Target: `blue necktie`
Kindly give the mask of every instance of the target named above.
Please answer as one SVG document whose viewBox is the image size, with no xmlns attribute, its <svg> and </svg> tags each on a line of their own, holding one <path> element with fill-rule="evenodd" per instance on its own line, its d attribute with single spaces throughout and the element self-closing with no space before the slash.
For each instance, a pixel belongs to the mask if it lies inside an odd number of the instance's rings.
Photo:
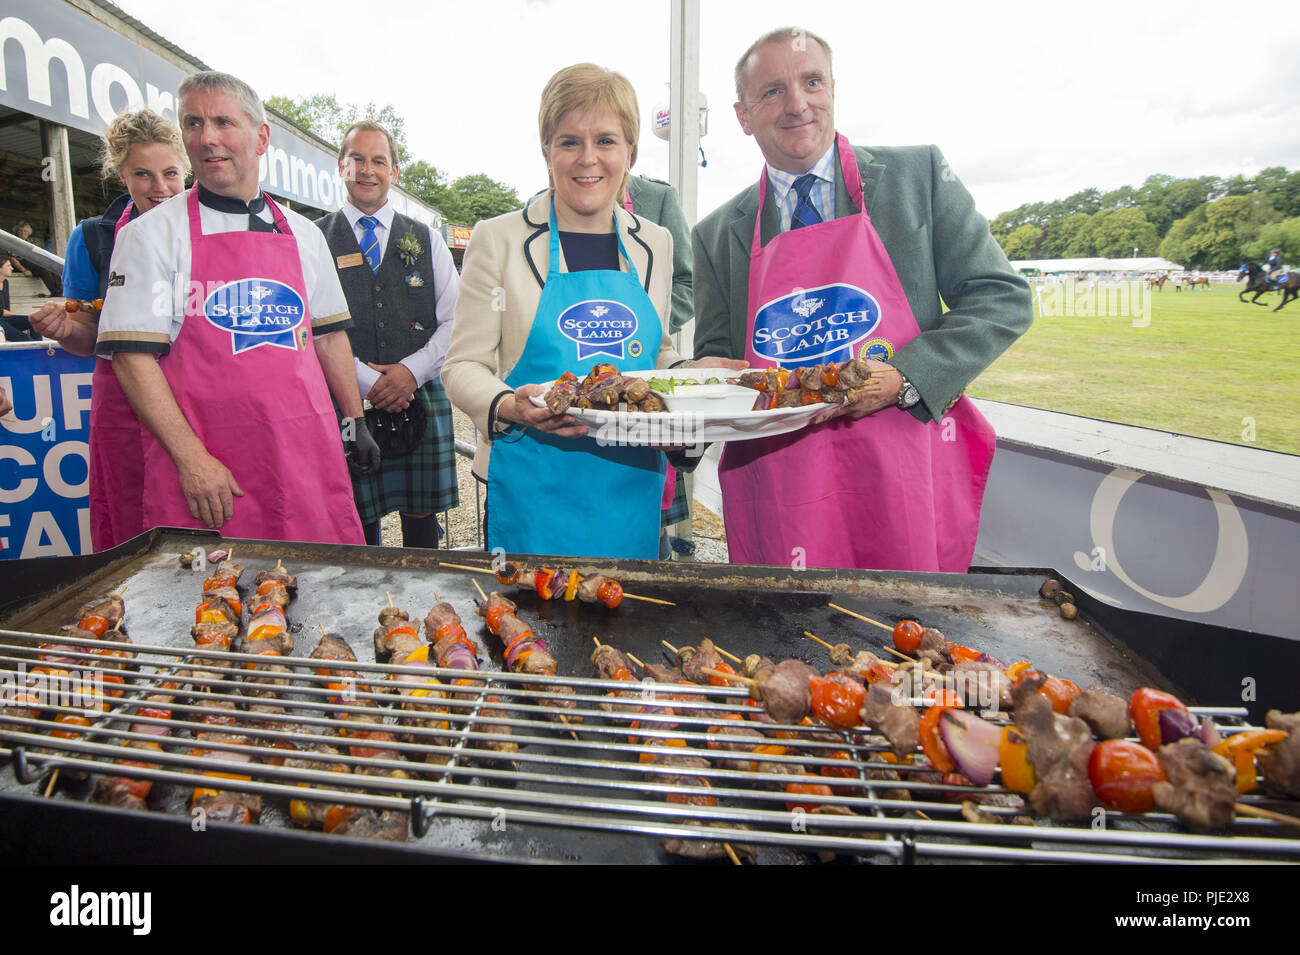
<svg viewBox="0 0 1300 955">
<path fill-rule="evenodd" d="M 811 199 L 810 193 L 818 178 L 809 172 L 797 178 L 792 185 L 799 195 L 791 220 L 791 230 L 823 222 L 822 217 L 817 210 Z"/>
<path fill-rule="evenodd" d="M 359 221 L 363 228 L 362 238 L 360 244 L 363 255 L 373 272 L 377 273 L 381 262 L 381 254 L 375 229 L 380 220 L 373 216 L 362 216 Z"/>
</svg>

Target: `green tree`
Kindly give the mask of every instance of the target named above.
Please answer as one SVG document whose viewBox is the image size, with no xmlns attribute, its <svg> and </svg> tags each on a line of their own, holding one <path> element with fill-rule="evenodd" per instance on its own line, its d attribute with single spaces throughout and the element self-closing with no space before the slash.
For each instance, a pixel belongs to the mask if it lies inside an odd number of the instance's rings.
<svg viewBox="0 0 1300 955">
<path fill-rule="evenodd" d="M 1208 268 L 1222 269 L 1234 267 L 1246 258 L 1245 247 L 1257 241 L 1264 226 L 1280 218 L 1267 197 L 1260 192 L 1252 195 L 1224 197 L 1205 206 L 1205 222 L 1188 235 L 1184 244 L 1192 260 Z"/>
<path fill-rule="evenodd" d="M 1206 218 L 1204 205 L 1194 210 L 1190 215 L 1174 222 L 1159 245 L 1157 254 L 1170 261 L 1185 266 L 1199 267 L 1202 263 L 1194 258 L 1186 244 L 1189 236 L 1202 227 Z"/>
<path fill-rule="evenodd" d="M 1279 248 L 1282 253 L 1283 261 L 1288 264 L 1300 264 L 1300 216 L 1295 216 L 1281 221 L 1267 224 L 1262 227 L 1256 240 L 1243 246 L 1246 260 L 1263 262 L 1273 248 Z"/>
<path fill-rule="evenodd" d="M 1033 224 L 1025 224 L 1014 229 L 1003 243 L 1003 249 L 1008 258 L 1012 260 L 1022 260 L 1035 258 L 1035 252 L 1041 233 L 1041 228 Z"/>
<path fill-rule="evenodd" d="M 1090 245 L 1091 217 L 1084 213 L 1076 213 L 1049 224 L 1039 251 L 1039 256 L 1043 258 L 1062 258 L 1073 256 L 1069 250 L 1081 244 Z M 1092 253 L 1084 251 L 1084 256 Z"/>
<path fill-rule="evenodd" d="M 296 100 L 280 96 L 272 96 L 265 101 L 267 105 L 337 148 L 341 145 L 343 134 L 353 123 L 365 120 L 376 122 L 385 127 L 393 137 L 397 145 L 397 162 L 401 165 L 408 161 L 410 155 L 406 144 L 404 120 L 392 105 L 377 106 L 373 101 L 363 105 L 354 103 L 340 103 L 335 94 L 313 94 Z"/>
<path fill-rule="evenodd" d="M 484 174 L 473 174 L 460 177 L 451 184 L 451 191 L 457 195 L 461 205 L 464 224 L 473 225 L 479 221 L 519 209 L 521 202 L 515 189 L 490 178 Z"/>
<path fill-rule="evenodd" d="M 406 163 L 400 169 L 400 178 L 402 186 L 422 201 L 441 212 L 450 221 L 458 223 L 465 221 L 465 214 L 459 195 L 452 190 L 443 172 L 423 160 Z"/>
<path fill-rule="evenodd" d="M 1125 258 L 1133 255 L 1136 247 L 1139 255 L 1149 255 L 1155 253 L 1159 240 L 1156 231 L 1140 210 L 1135 208 L 1103 209 L 1092 218 L 1092 240 L 1096 255 L 1109 258 Z"/>
</svg>

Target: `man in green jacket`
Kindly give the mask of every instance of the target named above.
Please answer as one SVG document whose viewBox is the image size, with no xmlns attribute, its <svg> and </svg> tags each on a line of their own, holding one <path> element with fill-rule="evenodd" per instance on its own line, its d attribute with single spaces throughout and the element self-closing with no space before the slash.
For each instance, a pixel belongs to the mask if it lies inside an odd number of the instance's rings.
<svg viewBox="0 0 1300 955">
<path fill-rule="evenodd" d="M 854 357 L 870 358 L 874 387 L 854 403 L 836 408 L 829 415 L 858 419 L 868 415 L 912 415 L 918 426 L 941 421 L 966 386 L 1031 325 L 1033 303 L 1027 283 L 1012 269 L 970 196 L 935 147 L 853 147 L 868 222 L 880 239 L 920 332 L 900 347 L 853 348 Z M 782 255 L 780 248 L 768 255 L 768 243 L 792 229 L 858 215 L 837 156 L 830 47 L 805 31 L 785 29 L 765 35 L 746 51 L 736 66 L 736 115 L 745 134 L 754 136 L 765 158 L 766 194 L 760 231 L 766 259 Z M 751 255 L 760 196 L 756 183 L 700 221 L 693 233 L 696 356 L 754 357 L 762 339 L 753 335 L 754 313 L 769 302 L 750 302 Z M 840 248 L 798 242 L 801 263 L 841 256 Z M 891 563 L 887 554 L 877 566 L 922 566 L 927 561 L 903 560 Z M 740 513 L 729 504 L 724 480 L 724 508 Z M 840 281 L 858 285 L 850 274 Z M 799 283 L 815 289 L 820 281 Z"/>
</svg>

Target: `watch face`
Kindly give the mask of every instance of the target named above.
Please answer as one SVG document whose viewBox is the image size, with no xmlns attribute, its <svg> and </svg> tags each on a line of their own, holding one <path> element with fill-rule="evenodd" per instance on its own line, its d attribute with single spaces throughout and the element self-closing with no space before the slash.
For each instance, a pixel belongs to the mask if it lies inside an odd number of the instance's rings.
<svg viewBox="0 0 1300 955">
<path fill-rule="evenodd" d="M 908 383 L 899 395 L 898 404 L 900 408 L 908 409 L 918 403 L 920 399 L 919 393 L 913 384 Z"/>
</svg>

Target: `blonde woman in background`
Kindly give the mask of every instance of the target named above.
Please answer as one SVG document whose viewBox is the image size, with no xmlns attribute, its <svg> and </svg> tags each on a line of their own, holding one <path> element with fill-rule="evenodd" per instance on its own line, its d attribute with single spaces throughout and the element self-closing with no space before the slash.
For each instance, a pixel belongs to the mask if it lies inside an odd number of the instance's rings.
<svg viewBox="0 0 1300 955">
<path fill-rule="evenodd" d="M 123 225 L 183 191 L 190 166 L 178 126 L 148 108 L 118 115 L 105 132 L 102 153 L 102 174 L 105 180 L 118 179 L 128 191 L 114 200 L 103 214 L 83 220 L 72 233 L 64 256 L 63 291 L 68 300 L 92 301 L 110 295 L 113 286 L 127 279 L 110 274 L 109 265 L 117 233 Z M 96 360 L 92 389 L 89 449 L 90 534 L 96 552 L 112 547 L 144 532 L 141 504 L 143 462 L 140 423 L 126 401 L 108 360 Z M 70 313 L 62 303 L 48 303 L 29 318 L 34 329 L 76 355 L 93 354 L 98 330 L 98 313 L 81 309 Z"/>
</svg>

